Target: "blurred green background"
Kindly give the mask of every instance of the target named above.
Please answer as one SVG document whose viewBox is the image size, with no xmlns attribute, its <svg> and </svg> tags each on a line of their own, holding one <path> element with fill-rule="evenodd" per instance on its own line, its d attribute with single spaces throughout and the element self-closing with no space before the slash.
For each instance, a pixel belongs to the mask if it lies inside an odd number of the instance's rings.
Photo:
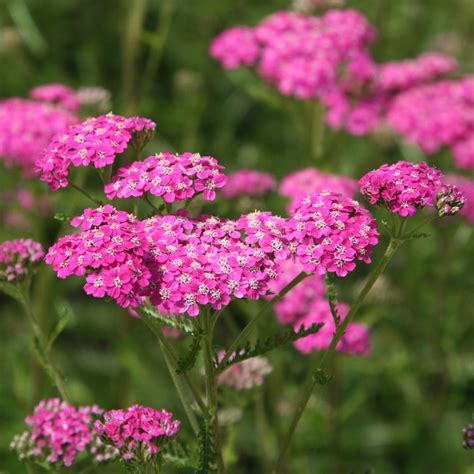
<svg viewBox="0 0 474 474">
<path fill-rule="evenodd" d="M 143 115 L 157 121 L 156 139 L 148 150 L 193 151 L 214 156 L 230 170 L 246 167 L 270 171 L 279 179 L 293 169 L 311 165 L 305 140 L 296 122 L 279 103 L 259 100 L 259 87 L 241 72 L 226 73 L 208 55 L 208 45 L 215 35 L 233 24 L 254 24 L 275 10 L 289 8 L 287 0 L 4 0 L 0 2 L 0 97 L 25 96 L 31 87 L 48 82 L 62 82 L 73 87 L 99 85 L 111 90 L 114 113 Z M 470 422 L 474 406 L 473 227 L 457 216 L 430 228 L 431 238 L 407 243 L 395 258 L 386 275 L 360 316 L 372 329 L 373 354 L 367 358 L 340 356 L 337 361 L 338 383 L 315 393 L 300 426 L 291 453 L 288 473 L 474 474 L 474 451 L 463 451 L 461 428 Z M 59 280 L 45 267 L 35 281 L 35 304 L 46 328 L 66 306 L 72 317 L 54 350 L 76 401 L 81 404 L 96 403 L 105 408 L 124 407 L 132 403 L 168 408 L 185 419 L 154 339 L 140 323 L 112 304 L 84 296 L 79 279 Z M 474 72 L 474 2 L 470 0 L 359 0 L 345 3 L 363 12 L 380 33 L 374 48 L 376 60 L 383 61 L 412 57 L 426 50 L 442 50 L 459 59 L 461 72 Z M 278 440 L 287 425 L 292 401 L 297 397 L 311 361 L 290 347 L 269 356 L 275 368 L 265 387 L 244 397 L 226 396 L 238 420 L 227 427 L 228 448 L 226 454 L 232 473 L 263 473 L 275 455 Z M 0 306 L 0 473 L 26 472 L 8 447 L 13 435 L 23 430 L 23 418 L 37 401 L 54 394 L 34 359 L 28 323 L 16 303 L 2 297 Z M 419 151 L 388 135 L 361 139 L 334 132 L 326 139 L 325 168 L 358 177 L 376 165 L 401 159 L 421 159 Z M 62 225 L 51 218 L 23 231 L 1 226 L 1 240 L 32 235 L 48 246 Z M 219 341 L 225 344 L 254 309 L 239 305 L 230 306 L 235 328 L 219 323 Z M 68 190 L 52 195 L 55 211 L 71 213 L 89 205 Z M 343 300 L 352 301 L 354 291 L 368 269 L 362 268 L 339 284 Z M 17 172 L 1 169 L 0 189 L 8 190 L 22 181 Z M 450 156 L 443 152 L 427 160 L 447 171 L 453 171 Z M 263 207 L 283 213 L 286 203 L 271 195 Z M 265 333 L 278 326 L 273 317 L 264 322 Z M 182 440 L 192 442 L 189 427 L 184 422 Z M 212 211 L 229 213 L 226 206 L 217 204 Z M 33 182 L 36 192 L 48 193 L 46 187 Z M 177 343 L 186 348 L 188 340 Z"/>
</svg>

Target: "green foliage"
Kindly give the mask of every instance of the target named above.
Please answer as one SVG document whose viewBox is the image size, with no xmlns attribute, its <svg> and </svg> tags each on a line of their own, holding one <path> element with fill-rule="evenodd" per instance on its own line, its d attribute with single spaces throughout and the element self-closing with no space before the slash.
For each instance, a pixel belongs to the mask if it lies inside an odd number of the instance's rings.
<svg viewBox="0 0 474 474">
<path fill-rule="evenodd" d="M 287 344 L 294 342 L 299 339 L 318 332 L 324 324 L 320 324 L 313 324 L 307 328 L 301 326 L 298 331 L 294 331 L 291 327 L 285 330 L 267 338 L 262 342 L 258 339 L 253 346 L 249 340 L 244 346 L 237 348 L 235 352 L 225 363 L 221 363 L 217 366 L 217 370 L 221 372 L 223 371 L 232 365 L 257 356 L 265 354 Z"/>
<path fill-rule="evenodd" d="M 212 433 L 212 424 L 207 418 L 203 420 L 198 438 L 199 443 L 198 454 L 198 466 L 194 474 L 208 474 L 217 472 L 215 467 L 216 457 L 215 446 L 214 448 Z"/>
<path fill-rule="evenodd" d="M 187 319 L 172 315 L 166 316 L 163 315 L 154 309 L 149 307 L 141 309 L 148 315 L 157 320 L 162 324 L 171 328 L 180 330 L 187 334 L 194 335 L 194 330 L 191 324 Z"/>
<path fill-rule="evenodd" d="M 193 368 L 196 362 L 202 347 L 201 340 L 202 342 L 203 333 L 201 330 L 197 330 L 192 336 L 192 342 L 186 354 L 178 360 L 176 372 L 179 374 L 184 374 Z"/>
<path fill-rule="evenodd" d="M 337 293 L 335 285 L 335 278 L 334 273 L 326 272 L 325 277 L 326 290 L 331 312 L 333 318 L 335 323 L 336 327 L 340 325 L 341 319 L 337 307 L 338 302 Z"/>
<path fill-rule="evenodd" d="M 47 340 L 46 349 L 47 351 L 51 349 L 53 345 L 56 340 L 66 327 L 71 318 L 71 310 L 68 306 L 64 306 L 59 312 L 58 318 L 54 326 L 51 331 Z"/>
</svg>

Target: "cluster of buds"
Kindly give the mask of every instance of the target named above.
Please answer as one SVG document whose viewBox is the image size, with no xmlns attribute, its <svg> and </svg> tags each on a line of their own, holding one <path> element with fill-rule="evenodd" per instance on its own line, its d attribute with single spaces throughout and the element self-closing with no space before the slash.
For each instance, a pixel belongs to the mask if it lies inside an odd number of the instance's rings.
<svg viewBox="0 0 474 474">
<path fill-rule="evenodd" d="M 459 190 L 456 186 L 452 185 L 444 185 L 438 193 L 437 195 L 436 208 L 440 217 L 449 216 L 457 214 L 463 207 L 466 200 L 463 192 Z"/>
<path fill-rule="evenodd" d="M 44 256 L 44 252 L 41 244 L 30 239 L 19 239 L 2 242 L 0 245 L 0 282 L 3 281 L 10 283 L 14 283 L 23 280 L 34 272 Z"/>
<path fill-rule="evenodd" d="M 473 449 L 474 447 L 474 424 L 470 424 L 463 429 L 464 440 L 463 447 L 466 449 Z"/>
</svg>

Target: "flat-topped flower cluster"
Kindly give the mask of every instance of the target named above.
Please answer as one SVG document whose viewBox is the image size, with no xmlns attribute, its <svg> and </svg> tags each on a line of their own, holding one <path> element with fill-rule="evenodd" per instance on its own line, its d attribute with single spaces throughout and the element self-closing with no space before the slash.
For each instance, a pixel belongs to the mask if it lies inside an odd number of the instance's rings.
<svg viewBox="0 0 474 474">
<path fill-rule="evenodd" d="M 26 177 L 31 178 L 34 174 L 34 164 L 55 134 L 78 122 L 77 116 L 66 110 L 55 106 L 51 104 L 18 98 L 12 98 L 0 101 L 0 155 L 8 167 L 18 166 Z"/>
<path fill-rule="evenodd" d="M 117 449 L 124 460 L 134 463 L 145 463 L 158 454 L 162 446 L 169 442 L 178 432 L 180 425 L 180 420 L 172 420 L 173 414 L 165 410 L 159 410 L 139 405 L 133 405 L 125 410 L 116 409 L 105 412 L 101 420 L 97 420 L 94 425 L 94 430 L 104 443 Z"/>
<path fill-rule="evenodd" d="M 248 169 L 241 169 L 229 175 L 226 185 L 222 188 L 222 196 L 228 199 L 231 199 L 243 196 L 254 197 L 261 197 L 273 191 L 276 187 L 276 182 L 273 176 L 269 173 Z"/>
<path fill-rule="evenodd" d="M 81 453 L 85 453 L 96 462 L 108 461 L 116 456 L 115 449 L 107 447 L 102 443 L 93 428 L 95 420 L 101 416 L 103 412 L 97 405 L 76 407 L 56 398 L 42 401 L 35 407 L 33 414 L 25 418 L 25 423 L 29 426 L 28 430 L 21 434 L 16 436 L 11 444 L 11 448 L 17 451 L 20 459 L 44 464 L 45 463 L 59 468 L 63 466 L 70 467 Z"/>
<path fill-rule="evenodd" d="M 24 279 L 27 275 L 31 274 L 41 262 L 44 256 L 44 251 L 41 244 L 31 239 L 17 239 L 6 241 L 0 244 L 0 281 L 6 281 L 12 283 Z"/>
<path fill-rule="evenodd" d="M 155 123 L 148 119 L 137 117 L 128 118 L 117 115 L 109 114 L 89 119 L 79 124 L 69 127 L 66 131 L 62 131 L 55 135 L 36 163 L 36 170 L 40 175 L 41 180 L 48 183 L 52 191 L 69 186 L 69 166 L 88 166 L 92 164 L 95 168 L 102 168 L 114 164 L 117 155 L 123 153 L 133 138 L 138 139 L 137 134 L 145 134 L 152 133 L 155 128 Z"/>
<path fill-rule="evenodd" d="M 260 212 L 245 215 L 235 221 L 208 216 L 191 219 L 183 211 L 176 215 L 156 216 L 143 220 L 109 205 L 96 209 L 89 209 L 71 221 L 72 226 L 81 228 L 82 232 L 62 237 L 48 251 L 45 262 L 52 264 L 60 279 L 71 275 L 86 276 L 85 292 L 96 297 L 108 296 L 124 307 L 141 305 L 145 296 L 164 313 L 197 315 L 201 305 L 209 305 L 218 311 L 233 298 L 258 299 L 267 294 L 269 284 L 279 271 L 278 263 L 293 255 L 302 262 L 306 271 L 323 273 L 328 270 L 344 276 L 355 267 L 355 260 L 370 261 L 369 254 L 377 239 L 375 220 L 354 201 L 326 193 L 310 196 L 310 202 L 303 200 L 301 206 L 292 218 L 286 219 Z"/>
<path fill-rule="evenodd" d="M 332 128 L 342 128 L 352 135 L 365 135 L 386 124 L 408 142 L 418 144 L 425 153 L 434 153 L 444 146 L 449 147 L 458 166 L 474 170 L 474 79 L 470 74 L 451 81 L 441 80 L 458 69 L 457 61 L 443 53 L 427 52 L 413 59 L 376 63 L 369 49 L 376 36 L 375 30 L 359 11 L 348 10 L 330 10 L 318 17 L 283 11 L 272 14 L 254 27 L 238 26 L 227 30 L 213 40 L 209 53 L 227 69 L 233 69 L 240 66 L 253 67 L 263 80 L 272 85 L 282 94 L 304 100 L 319 99 L 327 108 L 326 121 Z"/>
<path fill-rule="evenodd" d="M 214 200 L 216 196 L 215 190 L 222 187 L 226 184 L 227 178 L 222 172 L 223 168 L 215 158 L 194 153 L 175 154 L 168 152 L 164 152 L 157 155 L 151 156 L 141 161 L 137 161 L 119 169 L 115 177 L 105 187 L 105 193 L 109 199 L 117 198 L 140 197 L 146 193 L 162 197 L 165 202 L 169 203 L 189 200 L 199 193 L 203 193 L 204 200 Z"/>
</svg>

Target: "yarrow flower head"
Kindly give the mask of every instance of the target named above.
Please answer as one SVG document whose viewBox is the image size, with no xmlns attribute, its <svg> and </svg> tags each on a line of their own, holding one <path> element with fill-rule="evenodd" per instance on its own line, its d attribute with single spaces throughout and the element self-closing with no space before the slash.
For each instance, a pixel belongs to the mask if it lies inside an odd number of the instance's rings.
<svg viewBox="0 0 474 474">
<path fill-rule="evenodd" d="M 227 183 L 222 190 L 223 197 L 230 199 L 237 198 L 243 196 L 258 197 L 264 196 L 274 190 L 276 186 L 276 182 L 274 178 L 271 174 L 249 169 L 241 169 L 231 174 L 228 179 Z"/>
<path fill-rule="evenodd" d="M 222 172 L 223 168 L 214 158 L 193 153 L 174 154 L 169 152 L 164 152 L 141 161 L 134 162 L 118 170 L 117 174 L 110 183 L 105 186 L 105 193 L 109 199 L 118 198 L 139 197 L 149 193 L 154 196 L 160 196 L 166 203 L 178 202 L 191 199 L 197 194 L 202 193 L 205 200 L 214 200 L 216 196 L 216 189 L 223 187 L 227 179 Z"/>
<path fill-rule="evenodd" d="M 180 420 L 173 420 L 173 414 L 165 410 L 158 410 L 138 405 L 134 405 L 124 410 L 117 409 L 105 412 L 101 420 L 96 421 L 94 427 L 95 431 L 100 437 L 103 443 L 119 450 L 120 454 L 125 461 L 136 464 L 147 463 L 159 455 L 161 448 L 175 437 L 180 427 Z"/>
<path fill-rule="evenodd" d="M 378 243 L 378 233 L 375 221 L 367 210 L 361 207 L 358 202 L 340 195 L 327 192 L 310 194 L 298 200 L 294 207 L 288 223 L 288 231 L 289 245 L 295 255 L 296 260 L 302 264 L 304 271 L 321 275 L 327 272 L 333 272 L 342 278 L 355 269 L 358 259 L 370 264 L 370 256 L 373 246 Z"/>
<path fill-rule="evenodd" d="M 453 155 L 455 163 L 460 167 L 474 170 L 474 129 L 473 125 L 474 103 L 474 76 L 464 76 L 458 80 L 446 81 L 441 81 L 431 84 L 420 85 L 397 95 L 387 114 L 387 123 L 408 142 L 419 145 L 425 153 L 430 154 L 437 152 L 444 146 L 449 147 Z"/>
<path fill-rule="evenodd" d="M 72 126 L 68 129 L 55 135 L 51 142 L 36 163 L 36 168 L 41 180 L 47 182 L 53 191 L 68 186 L 69 169 L 71 165 L 78 166 L 87 166 L 91 164 L 96 168 L 103 168 L 114 164 L 117 155 L 123 152 L 132 140 L 141 141 L 143 136 L 148 134 L 156 127 L 153 121 L 136 117 L 128 118 L 117 115 L 109 114 L 94 118 L 90 118 L 78 125 Z"/>
<path fill-rule="evenodd" d="M 29 94 L 32 99 L 57 105 L 71 112 L 77 112 L 80 107 L 80 102 L 75 91 L 71 88 L 63 84 L 57 83 L 51 83 L 38 86 L 30 90 Z"/>
<path fill-rule="evenodd" d="M 19 239 L 2 242 L 0 245 L 0 281 L 4 281 L 12 283 L 24 280 L 27 277 L 32 275 L 42 260 L 44 253 L 41 244 L 30 239 Z"/>
<path fill-rule="evenodd" d="M 294 347 L 303 354 L 307 354 L 316 351 L 323 351 L 328 349 L 330 345 L 336 329 L 335 323 L 331 313 L 328 301 L 324 300 L 316 300 L 308 312 L 308 314 L 297 321 L 294 326 L 295 332 L 302 328 L 300 327 L 308 328 L 315 324 L 320 323 L 324 324 L 318 332 L 299 339 L 293 343 Z M 367 355 L 371 352 L 368 328 L 364 324 L 350 322 L 344 335 L 335 347 L 337 351 L 349 354 L 358 355 Z M 348 305 L 344 303 L 339 303 L 337 307 L 341 322 L 346 316 L 349 309 Z"/>
<path fill-rule="evenodd" d="M 210 53 L 213 58 L 221 62 L 224 69 L 233 69 L 241 65 L 252 66 L 255 62 L 260 53 L 258 44 L 256 40 L 254 32 L 251 28 L 244 26 L 237 26 L 227 30 L 214 39 L 210 48 Z"/>
<path fill-rule="evenodd" d="M 87 209 L 82 215 L 72 219 L 71 224 L 82 229 L 82 233 L 63 236 L 49 250 L 45 260 L 52 266 L 61 279 L 71 275 L 86 276 L 85 292 L 96 297 L 108 296 L 124 307 L 136 307 L 141 305 L 145 296 L 163 313 L 198 315 L 200 306 L 209 305 L 216 310 L 228 305 L 232 298 L 259 299 L 267 293 L 269 282 L 276 277 L 278 268 L 277 259 L 289 255 L 285 249 L 285 237 L 281 228 L 285 223 L 284 219 L 265 214 L 259 217 L 253 215 L 234 221 L 205 216 L 192 220 L 183 213 L 179 215 L 157 216 L 141 221 L 134 216 L 107 205 L 97 209 Z"/>
<path fill-rule="evenodd" d="M 94 422 L 103 412 L 97 405 L 75 407 L 57 398 L 41 401 L 35 408 L 33 414 L 25 418 L 25 422 L 29 427 L 27 431 L 15 437 L 11 444 L 11 448 L 18 452 L 19 459 L 37 463 L 41 465 L 47 464 L 57 468 L 64 466 L 71 467 L 80 453 L 86 453 L 94 462 L 103 462 L 112 459 L 116 456 L 116 450 L 105 446 L 94 432 L 93 428 Z"/>
<path fill-rule="evenodd" d="M 469 223 L 474 223 L 474 181 L 470 178 L 458 175 L 453 174 L 449 174 L 444 176 L 443 183 L 450 185 L 454 185 L 465 195 L 464 204 L 460 211 L 460 215 L 462 215 Z"/>
<path fill-rule="evenodd" d="M 375 31 L 361 14 L 354 10 L 330 10 L 320 17 L 311 17 L 287 11 L 281 11 L 267 17 L 254 28 L 242 27 L 234 27 L 224 32 L 213 40 L 210 49 L 211 56 L 222 63 L 224 68 L 231 69 L 241 66 L 255 66 L 257 72 L 262 78 L 276 87 L 281 94 L 306 99 L 322 97 L 336 86 L 339 79 L 339 71 L 348 64 L 353 56 L 364 50 L 375 39 Z"/>
<path fill-rule="evenodd" d="M 442 174 L 438 169 L 430 167 L 426 162 L 417 163 L 400 161 L 392 165 L 384 164 L 379 168 L 368 173 L 360 179 L 361 193 L 374 205 L 386 205 L 391 212 L 398 213 L 401 217 L 413 216 L 417 210 L 426 206 L 433 207 L 436 203 L 438 191 L 442 185 Z"/>
<path fill-rule="evenodd" d="M 53 136 L 60 131 L 78 122 L 78 118 L 74 114 L 50 104 L 31 101 L 19 98 L 13 98 L 0 101 L 0 154 L 8 167 L 19 166 L 24 176 L 30 178 L 34 175 L 34 163 L 40 157 L 43 150 L 48 144 Z"/>
<path fill-rule="evenodd" d="M 217 381 L 219 385 L 225 385 L 237 390 L 248 390 L 263 384 L 267 375 L 269 375 L 272 371 L 272 367 L 267 358 L 261 356 L 257 356 L 232 365 L 223 371 L 219 376 Z M 219 354 L 219 359 L 223 359 L 224 354 L 223 352 Z M 233 355 L 228 359 L 231 363 Z"/>
</svg>

